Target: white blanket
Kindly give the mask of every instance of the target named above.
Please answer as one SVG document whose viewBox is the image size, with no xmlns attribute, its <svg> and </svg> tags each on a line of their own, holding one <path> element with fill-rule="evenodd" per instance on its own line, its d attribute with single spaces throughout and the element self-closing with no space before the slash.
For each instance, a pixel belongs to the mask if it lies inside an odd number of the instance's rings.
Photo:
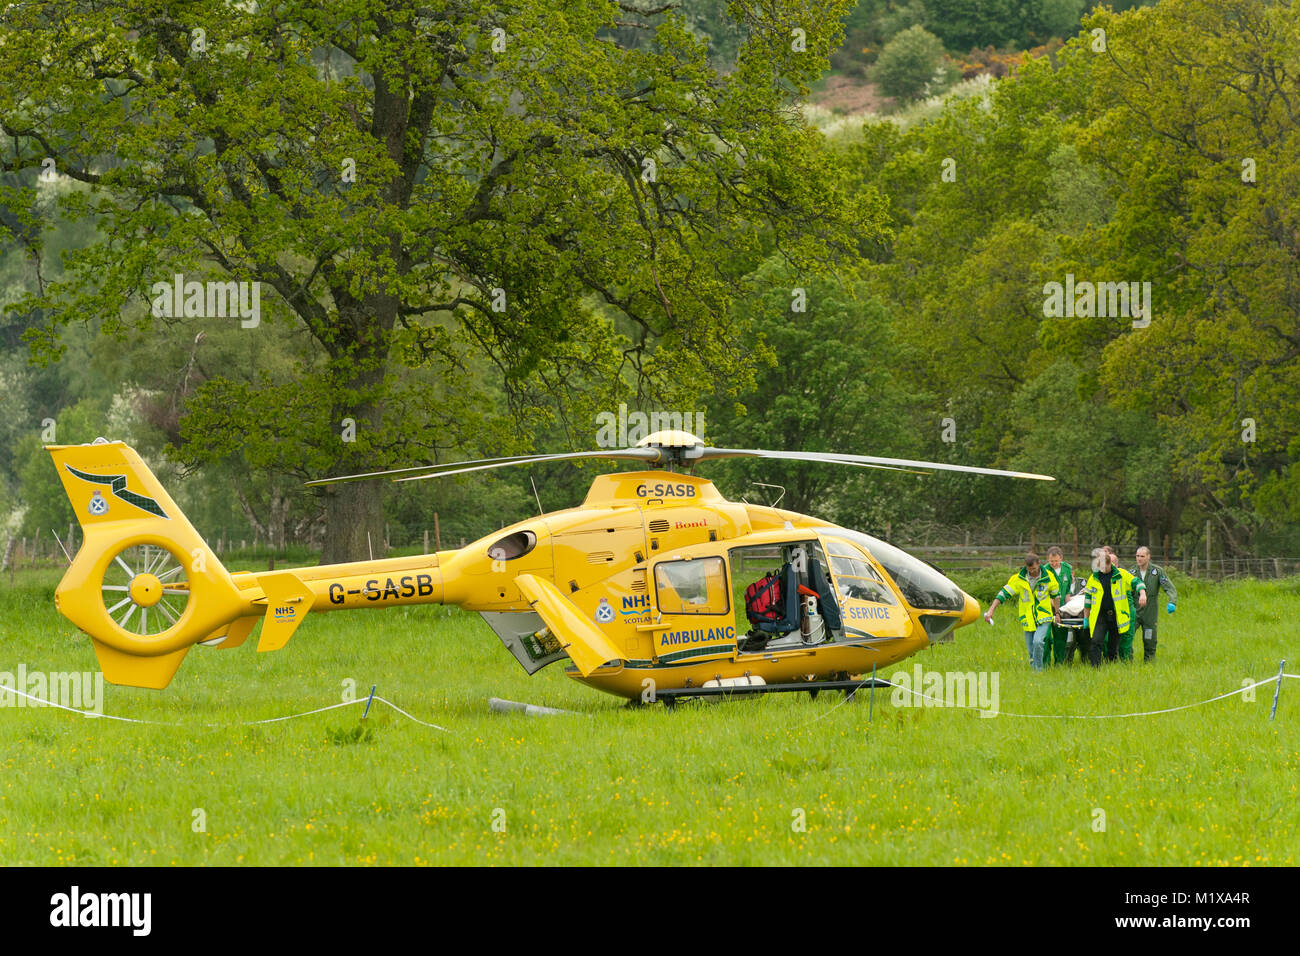
<svg viewBox="0 0 1300 956">
<path fill-rule="evenodd" d="M 1062 616 L 1073 617 L 1081 616 L 1084 610 L 1085 602 L 1085 595 L 1081 592 L 1067 599 L 1061 607 L 1061 612 Z"/>
</svg>

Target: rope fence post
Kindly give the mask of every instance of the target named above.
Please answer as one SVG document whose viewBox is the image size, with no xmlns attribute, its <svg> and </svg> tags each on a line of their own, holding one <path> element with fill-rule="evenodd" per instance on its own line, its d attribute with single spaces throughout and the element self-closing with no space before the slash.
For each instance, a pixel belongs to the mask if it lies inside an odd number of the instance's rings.
<svg viewBox="0 0 1300 956">
<path fill-rule="evenodd" d="M 1286 661 L 1283 659 L 1280 664 L 1275 688 L 1275 692 L 1270 713 L 1270 722 L 1273 721 L 1276 713 L 1283 677 L 1284 670 Z"/>
</svg>

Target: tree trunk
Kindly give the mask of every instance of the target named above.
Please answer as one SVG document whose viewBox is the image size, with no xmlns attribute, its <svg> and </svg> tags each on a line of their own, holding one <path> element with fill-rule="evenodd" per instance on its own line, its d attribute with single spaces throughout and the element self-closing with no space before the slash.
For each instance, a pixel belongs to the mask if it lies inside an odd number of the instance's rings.
<svg viewBox="0 0 1300 956">
<path fill-rule="evenodd" d="M 341 452 L 339 459 L 348 474 L 385 467 L 370 454 L 355 454 L 357 444 L 367 447 L 371 443 L 354 441 L 364 430 L 374 435 L 381 431 L 384 414 L 381 397 L 387 362 L 387 337 L 395 322 L 397 301 L 389 296 L 372 296 L 354 310 L 342 310 L 341 315 L 352 327 L 364 330 L 347 351 L 353 370 L 342 392 L 355 398 L 351 404 L 336 403 L 333 426 L 340 430 Z M 383 502 L 387 481 L 380 479 L 345 483 L 329 486 L 326 498 L 326 521 L 321 564 L 331 564 L 385 557 Z M 343 420 L 351 418 L 355 424 L 356 436 L 350 441 L 342 441 Z"/>
<path fill-rule="evenodd" d="M 341 563 L 368 559 L 373 548 L 374 558 L 384 557 L 384 544 L 382 532 L 384 483 L 380 481 L 363 481 L 339 484 L 331 487 L 326 499 L 327 518 L 321 564 Z"/>
</svg>

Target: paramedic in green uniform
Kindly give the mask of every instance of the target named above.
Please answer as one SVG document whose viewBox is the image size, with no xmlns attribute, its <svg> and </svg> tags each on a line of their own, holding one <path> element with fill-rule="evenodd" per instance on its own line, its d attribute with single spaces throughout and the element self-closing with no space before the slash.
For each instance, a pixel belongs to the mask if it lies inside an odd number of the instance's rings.
<svg viewBox="0 0 1300 956">
<path fill-rule="evenodd" d="M 1148 597 L 1146 605 L 1140 609 L 1136 617 L 1137 627 L 1141 630 L 1144 648 L 1144 661 L 1152 661 L 1156 654 L 1159 601 L 1158 593 L 1162 589 L 1168 593 L 1167 613 L 1172 613 L 1176 610 L 1177 593 L 1163 568 L 1150 563 L 1150 550 L 1144 546 L 1138 549 L 1136 555 L 1136 566 L 1133 571 L 1134 577 L 1144 583 Z"/>
<path fill-rule="evenodd" d="M 1073 582 L 1071 565 L 1063 561 L 1062 548 L 1053 545 L 1047 551 L 1048 569 L 1056 579 L 1059 593 L 1059 601 L 1062 605 L 1069 596 Z M 1068 629 L 1059 624 L 1053 624 L 1044 646 L 1044 665 L 1067 663 L 1067 641 Z"/>
</svg>

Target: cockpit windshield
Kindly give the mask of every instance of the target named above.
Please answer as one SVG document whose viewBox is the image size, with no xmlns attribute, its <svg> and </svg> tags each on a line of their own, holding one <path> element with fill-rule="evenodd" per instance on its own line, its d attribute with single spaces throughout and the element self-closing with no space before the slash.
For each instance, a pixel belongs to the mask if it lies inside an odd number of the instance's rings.
<svg viewBox="0 0 1300 956">
<path fill-rule="evenodd" d="M 965 594 L 950 580 L 937 570 L 894 546 L 864 533 L 840 528 L 818 528 L 818 533 L 850 541 L 864 548 L 892 577 L 908 603 L 917 609 L 930 610 L 959 611 L 965 607 Z"/>
</svg>

